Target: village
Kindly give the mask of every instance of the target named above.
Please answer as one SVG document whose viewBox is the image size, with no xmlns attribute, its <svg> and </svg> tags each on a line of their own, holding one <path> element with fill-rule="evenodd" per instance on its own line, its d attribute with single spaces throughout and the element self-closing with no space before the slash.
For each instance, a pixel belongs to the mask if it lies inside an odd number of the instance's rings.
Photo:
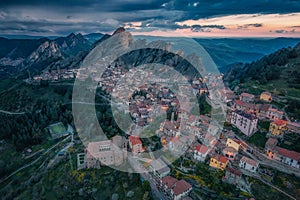
<svg viewBox="0 0 300 200">
<path fill-rule="evenodd" d="M 189 195 L 192 190 L 199 190 L 199 184 L 192 181 L 176 177 L 176 171 L 186 175 L 195 170 L 196 163 L 202 163 L 208 166 L 210 170 L 219 171 L 223 174 L 220 181 L 233 185 L 241 190 L 251 194 L 251 189 L 247 177 L 253 177 L 260 180 L 278 190 L 272 183 L 274 171 L 269 168 L 300 177 L 300 153 L 283 147 L 279 144 L 284 144 L 286 135 L 300 133 L 300 126 L 298 122 L 290 120 L 286 113 L 273 104 L 273 99 L 277 97 L 266 90 L 259 95 L 255 95 L 244 92 L 233 92 L 227 87 L 217 90 L 227 108 L 225 125 L 221 131 L 213 132 L 210 126 L 211 118 L 210 114 L 198 115 L 185 110 L 172 90 L 160 84 L 160 79 L 152 80 L 152 84 L 145 84 L 143 80 L 150 74 L 141 70 L 137 72 L 141 74 L 139 79 L 133 77 L 129 80 L 137 85 L 130 89 L 131 93 L 127 93 L 130 85 L 120 85 L 114 90 L 118 79 L 125 76 L 129 69 L 116 65 L 107 69 L 101 78 L 94 75 L 99 87 L 108 94 L 115 93 L 124 103 L 121 107 L 127 107 L 134 124 L 127 136 L 115 136 L 107 140 L 96 142 L 91 142 L 87 145 L 84 153 L 78 154 L 77 169 L 90 168 L 101 168 L 101 166 L 119 166 L 129 163 L 137 171 L 145 171 L 149 175 L 143 175 L 143 181 L 148 180 L 154 195 L 162 199 L 192 199 Z M 145 145 L 140 137 L 141 129 L 150 125 L 158 113 L 166 113 L 166 119 L 159 124 L 159 128 L 152 134 L 159 139 L 162 154 L 158 155 Z M 206 82 L 219 80 L 223 77 L 208 75 L 203 78 L 195 78 L 191 83 L 191 87 L 184 87 L 196 95 L 206 95 L 207 102 L 213 107 L 217 104 L 205 85 Z M 247 141 L 250 137 L 265 132 L 264 145 L 259 147 Z M 88 77 L 84 69 L 76 71 L 78 77 L 82 80 Z M 184 165 L 181 162 L 178 166 L 173 158 L 177 158 L 181 156 L 180 160 L 195 164 Z M 35 80 L 43 80 L 50 75 L 46 73 L 39 78 L 35 77 Z M 293 199 L 290 195 L 282 191 L 287 196 Z"/>
</svg>

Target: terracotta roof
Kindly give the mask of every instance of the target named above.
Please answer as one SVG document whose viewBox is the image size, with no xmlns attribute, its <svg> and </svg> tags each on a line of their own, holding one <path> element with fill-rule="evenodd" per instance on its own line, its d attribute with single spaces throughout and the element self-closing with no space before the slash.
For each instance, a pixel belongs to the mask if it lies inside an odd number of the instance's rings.
<svg viewBox="0 0 300 200">
<path fill-rule="evenodd" d="M 266 147 L 275 147 L 276 146 L 278 142 L 276 138 L 274 138 L 270 137 L 265 144 Z"/>
<path fill-rule="evenodd" d="M 207 146 L 199 144 L 196 148 L 196 152 L 197 151 L 202 154 L 206 154 L 208 152 L 209 148 Z"/>
<path fill-rule="evenodd" d="M 246 102 L 239 100 L 235 100 L 235 104 L 241 107 L 245 107 L 250 109 L 254 109 L 258 108 L 258 106 L 254 104 Z"/>
<path fill-rule="evenodd" d="M 238 176 L 241 176 L 242 174 L 240 171 L 231 167 L 229 167 L 225 170 L 227 171 Z"/>
<path fill-rule="evenodd" d="M 177 195 L 181 194 L 186 191 L 192 187 L 189 183 L 184 180 L 179 180 L 181 181 L 176 182 L 175 187 L 172 189 L 174 193 L 174 195 L 179 196 Z"/>
<path fill-rule="evenodd" d="M 254 160 L 247 157 L 243 156 L 240 161 L 247 163 L 253 166 L 257 166 L 256 167 L 260 164 L 258 162 Z"/>
<path fill-rule="evenodd" d="M 270 107 L 271 109 L 271 105 L 269 104 L 262 104 L 260 108 L 260 111 L 265 111 L 265 112 L 269 110 Z"/>
<path fill-rule="evenodd" d="M 178 181 L 177 179 L 170 176 L 167 176 L 161 179 L 163 185 L 166 185 L 168 189 L 169 189 L 173 188 L 174 184 Z"/>
<path fill-rule="evenodd" d="M 279 147 L 276 148 L 279 154 L 285 157 L 287 157 L 297 161 L 300 161 L 300 153 L 293 151 L 289 150 Z"/>
<path fill-rule="evenodd" d="M 254 98 L 255 96 L 252 94 L 246 93 L 242 93 L 241 96 L 250 98 Z"/>
<path fill-rule="evenodd" d="M 272 123 L 276 124 L 278 126 L 282 126 L 287 124 L 288 123 L 284 120 L 274 120 Z"/>
<path fill-rule="evenodd" d="M 142 144 L 141 140 L 136 136 L 131 136 L 130 135 L 129 140 L 132 145 L 141 144 Z"/>
<path fill-rule="evenodd" d="M 228 161 L 229 160 L 225 157 L 218 154 L 213 157 L 213 158 L 222 163 L 226 164 Z"/>
</svg>

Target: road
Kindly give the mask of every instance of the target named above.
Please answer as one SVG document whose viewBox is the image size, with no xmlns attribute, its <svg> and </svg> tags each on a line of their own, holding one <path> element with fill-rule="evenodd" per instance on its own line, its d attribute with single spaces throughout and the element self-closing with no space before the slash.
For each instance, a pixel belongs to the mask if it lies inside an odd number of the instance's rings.
<svg viewBox="0 0 300 200">
<path fill-rule="evenodd" d="M 0 110 L 1 114 L 2 113 L 13 115 L 22 115 L 26 113 L 24 112 L 13 112 L 2 110 Z"/>
<path fill-rule="evenodd" d="M 244 174 L 248 176 L 250 176 L 259 180 L 271 187 L 283 194 L 290 198 L 290 199 L 297 200 L 297 199 L 284 191 L 270 183 L 261 178 L 259 175 L 252 173 L 242 169 L 239 170 Z"/>
<path fill-rule="evenodd" d="M 49 148 L 36 159 L 33 161 L 25 165 L 24 165 L 18 169 L 13 172 L 9 175 L 5 177 L 0 180 L 0 183 L 2 183 L 10 178 L 22 170 L 34 164 L 41 159 L 43 155 L 45 155 L 50 151 L 60 144 L 64 142 L 71 137 L 70 135 L 61 141 L 57 143 L 51 147 Z"/>
<path fill-rule="evenodd" d="M 241 141 L 245 144 L 246 144 L 247 148 L 249 148 L 253 150 L 253 153 L 249 153 L 247 150 L 243 149 L 243 150 L 247 155 L 261 164 L 272 168 L 287 174 L 293 174 L 298 177 L 300 177 L 300 170 L 295 168 L 280 162 L 275 160 L 271 160 L 260 150 L 256 147 L 252 147 L 252 146 L 248 144 L 237 135 L 235 133 L 235 137 Z"/>
<path fill-rule="evenodd" d="M 141 165 L 134 157 L 130 156 L 128 156 L 128 160 L 133 169 L 137 172 L 139 172 L 141 177 L 145 180 L 149 181 L 153 195 L 157 198 L 154 199 L 167 200 L 169 199 L 163 194 L 163 193 L 159 191 L 156 185 L 157 185 L 155 178 L 154 179 L 145 168 L 141 166 Z"/>
</svg>

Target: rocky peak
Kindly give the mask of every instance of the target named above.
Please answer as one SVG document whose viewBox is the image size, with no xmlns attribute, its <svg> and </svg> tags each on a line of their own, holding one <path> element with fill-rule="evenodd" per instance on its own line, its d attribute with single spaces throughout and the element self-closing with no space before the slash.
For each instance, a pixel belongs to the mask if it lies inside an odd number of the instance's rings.
<svg viewBox="0 0 300 200">
<path fill-rule="evenodd" d="M 116 29 L 112 35 L 119 34 L 117 33 L 125 32 L 125 28 L 124 27 L 120 27 Z"/>
</svg>

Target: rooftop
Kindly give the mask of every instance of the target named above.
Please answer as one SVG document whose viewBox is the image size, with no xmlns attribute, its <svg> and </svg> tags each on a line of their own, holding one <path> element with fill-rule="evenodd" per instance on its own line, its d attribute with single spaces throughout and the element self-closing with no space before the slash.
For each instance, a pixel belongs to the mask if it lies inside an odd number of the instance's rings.
<svg viewBox="0 0 300 200">
<path fill-rule="evenodd" d="M 213 158 L 220 162 L 225 164 L 226 163 L 228 162 L 228 159 L 225 157 L 218 154 L 213 157 Z"/>
<path fill-rule="evenodd" d="M 130 135 L 129 140 L 132 145 L 141 144 L 142 144 L 141 140 L 136 136 L 131 136 Z"/>
<path fill-rule="evenodd" d="M 208 152 L 209 148 L 207 146 L 199 144 L 196 148 L 196 152 L 197 151 L 202 154 L 206 154 Z"/>
<path fill-rule="evenodd" d="M 250 165 L 258 167 L 259 163 L 256 161 L 252 159 L 245 156 L 243 156 L 240 161 L 250 164 Z"/>
<path fill-rule="evenodd" d="M 235 112 L 235 113 L 241 116 L 250 120 L 258 119 L 256 117 L 248 113 L 244 112 L 240 110 L 237 110 L 233 112 Z"/>
<path fill-rule="evenodd" d="M 183 193 L 184 192 L 188 190 L 192 187 L 189 183 L 184 180 L 179 180 L 181 181 L 176 182 L 175 187 L 172 189 L 173 191 L 176 196 Z"/>
</svg>

